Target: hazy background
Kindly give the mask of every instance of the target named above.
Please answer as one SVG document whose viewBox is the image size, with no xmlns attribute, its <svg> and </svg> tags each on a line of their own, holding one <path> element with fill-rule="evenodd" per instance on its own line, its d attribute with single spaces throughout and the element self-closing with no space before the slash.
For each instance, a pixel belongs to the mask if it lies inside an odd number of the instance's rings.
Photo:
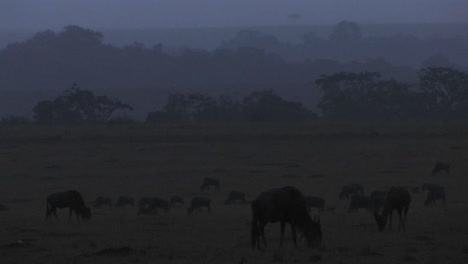
<svg viewBox="0 0 468 264">
<path fill-rule="evenodd" d="M 85 27 L 102 28 L 180 27 L 213 27 L 275 25 L 288 23 L 287 14 L 295 12 L 301 13 L 300 24 L 333 24 L 341 20 L 350 20 L 360 23 L 462 23 L 467 22 L 468 6 L 464 0 L 395 0 L 391 1 L 375 0 L 293 0 L 289 1 L 269 0 L 118 0 L 82 0 L 78 1 L 48 0 L 1 0 L 0 5 L 0 24 L 2 28 L 19 28 L 40 29 L 47 28 L 58 29 L 65 25 L 72 24 L 78 24 Z"/>
<path fill-rule="evenodd" d="M 289 1 L 267 0 L 79 0 L 0 0 L 0 117 L 16 114 L 30 116 L 32 107 L 40 100 L 53 98 L 76 83 L 83 88 L 131 103 L 135 109 L 131 114 L 140 119 L 163 104 L 170 92 L 202 92 L 216 95 L 225 94 L 241 97 L 253 91 L 271 89 L 288 99 L 298 101 L 310 108 L 315 109 L 319 94 L 313 83 L 318 76 L 340 71 L 380 71 L 384 77 L 414 84 L 418 69 L 429 61 L 468 70 L 468 19 L 468 6 L 465 0 L 414 0 L 410 1 L 340 0 L 293 0 Z M 346 20 L 356 23 L 360 31 L 359 35 L 347 40 L 332 41 L 330 37 L 338 22 Z M 73 25 L 101 33 L 103 37 L 95 38 L 84 31 L 64 35 L 64 26 Z M 225 55 L 221 63 L 217 59 L 219 49 L 230 49 L 239 61 L 236 67 Z M 265 51 L 265 56 L 260 52 L 256 58 L 246 51 L 236 53 L 236 50 L 245 46 Z M 83 37 L 95 41 L 96 46 L 75 42 Z M 54 34 L 35 35 L 50 29 Z M 299 14 L 296 19 L 291 19 L 290 14 Z M 186 49 L 197 50 L 190 54 Z M 260 66 L 261 72 L 255 72 Z"/>
</svg>

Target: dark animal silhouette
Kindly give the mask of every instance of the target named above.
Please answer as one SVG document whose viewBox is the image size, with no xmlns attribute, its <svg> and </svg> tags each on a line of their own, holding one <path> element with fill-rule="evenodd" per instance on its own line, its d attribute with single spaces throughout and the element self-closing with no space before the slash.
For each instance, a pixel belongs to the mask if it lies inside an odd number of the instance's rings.
<svg viewBox="0 0 468 264">
<path fill-rule="evenodd" d="M 441 189 L 437 189 L 431 190 L 429 191 L 426 199 L 424 205 L 427 206 L 434 206 L 436 201 L 436 200 L 440 200 L 445 206 L 446 202 L 446 194 L 444 189 L 443 188 Z"/>
<path fill-rule="evenodd" d="M 262 240 L 265 247 L 267 246 L 264 231 L 266 224 L 280 222 L 281 233 L 280 244 L 282 246 L 284 238 L 284 232 L 286 223 L 290 223 L 294 242 L 297 247 L 296 228 L 304 234 L 309 246 L 316 246 L 320 244 L 322 240 L 322 235 L 320 222 L 319 218 L 312 220 L 307 209 L 306 202 L 301 192 L 295 187 L 288 186 L 282 188 L 269 190 L 260 194 L 251 204 L 252 212 L 253 216 L 251 230 L 251 240 L 253 248 L 261 249 L 260 241 Z"/>
<path fill-rule="evenodd" d="M 354 195 L 364 195 L 364 190 L 362 185 L 358 184 L 349 184 L 344 186 L 343 186 L 339 195 L 339 199 L 341 200 L 343 199 L 347 199 L 353 196 Z"/>
<path fill-rule="evenodd" d="M 449 163 L 439 162 L 437 162 L 434 166 L 432 170 L 432 174 L 433 176 L 443 171 L 444 171 L 446 175 L 450 175 L 450 167 L 451 167 Z"/>
<path fill-rule="evenodd" d="M 135 206 L 135 201 L 133 197 L 125 196 L 120 196 L 117 201 L 115 205 L 115 207 L 120 207 L 127 206 Z"/>
<path fill-rule="evenodd" d="M 245 194 L 244 192 L 235 191 L 231 191 L 228 196 L 228 197 L 225 202 L 226 205 L 230 204 L 236 201 L 238 201 L 245 204 L 246 203 Z"/>
<path fill-rule="evenodd" d="M 425 182 L 422 186 L 423 193 L 425 191 L 430 191 L 428 192 L 433 191 L 444 190 L 444 187 L 438 184 L 426 183 Z"/>
<path fill-rule="evenodd" d="M 213 178 L 207 177 L 205 178 L 204 178 L 201 187 L 200 185 L 200 190 L 203 191 L 210 187 L 215 187 L 219 192 L 220 188 L 220 184 L 218 180 Z"/>
<path fill-rule="evenodd" d="M 380 210 L 384 206 L 387 194 L 387 192 L 383 191 L 379 191 L 377 190 L 372 192 L 369 198 L 370 198 L 370 207 L 373 211 L 377 211 Z"/>
<path fill-rule="evenodd" d="M 406 230 L 405 223 L 407 214 L 411 200 L 411 196 L 407 189 L 402 187 L 392 187 L 387 194 L 385 202 L 383 208 L 382 212 L 379 216 L 377 211 L 374 211 L 374 216 L 377 223 L 380 231 L 384 231 L 388 217 L 389 219 L 389 230 L 391 230 L 392 213 L 395 209 L 398 213 L 399 217 L 399 221 L 398 230 Z"/>
<path fill-rule="evenodd" d="M 180 205 L 184 205 L 185 203 L 184 199 L 181 197 L 177 195 L 175 195 L 170 198 L 170 205 L 173 206 Z"/>
<path fill-rule="evenodd" d="M 322 198 L 314 196 L 305 196 L 304 198 L 306 202 L 306 205 L 309 211 L 313 208 L 316 208 L 320 210 L 321 211 L 324 209 L 325 205 L 325 200 Z"/>
<path fill-rule="evenodd" d="M 100 197 L 97 197 L 93 204 L 93 205 L 95 208 L 99 208 L 105 206 L 112 207 L 112 202 L 111 198 L 99 196 Z"/>
<path fill-rule="evenodd" d="M 369 210 L 371 207 L 371 202 L 370 197 L 369 197 L 362 195 L 353 195 L 350 202 L 348 210 L 348 212 L 357 212 L 359 208 L 360 209 L 364 209 Z"/>
<path fill-rule="evenodd" d="M 191 200 L 191 204 L 189 208 L 187 209 L 188 215 L 191 215 L 195 209 L 196 210 L 201 211 L 202 207 L 206 207 L 208 212 L 211 212 L 211 200 L 207 198 L 201 197 L 195 197 Z"/>
<path fill-rule="evenodd" d="M 81 216 L 82 219 L 90 219 L 91 215 L 90 208 L 86 207 L 81 194 L 75 190 L 69 190 L 71 191 L 60 192 L 54 193 L 48 196 L 46 200 L 47 201 L 46 216 L 46 220 L 53 214 L 57 219 L 56 208 L 70 208 L 69 215 L 69 221 L 74 211 L 78 220 Z"/>
<path fill-rule="evenodd" d="M 158 209 L 162 209 L 167 213 L 169 210 L 169 202 L 166 200 L 158 197 L 150 198 L 145 198 L 147 197 L 140 199 L 139 204 L 139 209 L 137 213 L 138 215 L 143 214 L 158 214 Z"/>
</svg>

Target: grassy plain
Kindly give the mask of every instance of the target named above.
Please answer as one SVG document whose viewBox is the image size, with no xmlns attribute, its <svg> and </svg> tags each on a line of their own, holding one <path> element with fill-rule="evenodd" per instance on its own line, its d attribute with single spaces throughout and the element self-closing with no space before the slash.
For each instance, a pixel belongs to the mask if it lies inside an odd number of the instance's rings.
<svg viewBox="0 0 468 264">
<path fill-rule="evenodd" d="M 318 122 L 305 124 L 241 124 L 210 126 L 150 126 L 56 127 L 0 127 L 0 203 L 8 207 L 9 211 L 0 211 L 0 263 L 270 263 L 274 262 L 375 263 L 468 263 L 468 257 L 468 137 L 468 123 L 357 123 L 353 124 Z M 251 250 L 249 237 L 251 216 L 250 206 L 239 204 L 227 206 L 223 203 L 230 190 L 246 191 L 248 200 L 254 199 L 261 191 L 287 185 L 297 186 L 304 193 L 325 197 L 327 210 L 313 213 L 320 215 L 324 237 L 323 246 L 317 249 L 293 248 L 288 227 L 284 248 L 279 248 L 279 224 L 268 224 L 267 229 L 268 249 L 261 252 Z M 347 202 L 337 200 L 342 184 L 362 183 L 367 194 L 376 189 L 384 189 L 394 185 L 419 186 L 426 182 L 443 184 L 447 192 L 447 206 L 423 207 L 425 194 L 412 194 L 406 232 L 379 232 L 371 214 L 367 212 L 346 213 Z M 167 198 L 175 193 L 183 196 L 186 202 L 196 195 L 212 198 L 213 212 L 187 216 L 185 207 L 172 209 L 169 213 L 156 216 L 137 216 L 135 208 L 112 208 L 92 209 L 92 218 L 89 222 L 68 221 L 68 210 L 59 210 L 59 220 L 45 221 L 45 199 L 48 194 L 69 189 L 79 190 L 89 204 L 99 195 L 115 198 L 121 195 L 129 195 L 138 199 L 143 196 L 159 196 Z M 200 181 L 207 176 L 221 179 L 221 191 L 199 192 Z M 431 176 L 432 165 L 439 160 L 452 163 L 452 175 Z M 131 247 L 130 251 L 117 254 L 96 255 L 101 249 Z"/>
</svg>

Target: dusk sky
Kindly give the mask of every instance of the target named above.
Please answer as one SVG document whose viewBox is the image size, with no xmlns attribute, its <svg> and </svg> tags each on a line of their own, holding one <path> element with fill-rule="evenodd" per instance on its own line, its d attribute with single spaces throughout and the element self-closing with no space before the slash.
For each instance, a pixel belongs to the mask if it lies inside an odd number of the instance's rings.
<svg viewBox="0 0 468 264">
<path fill-rule="evenodd" d="M 40 29 L 47 28 L 58 29 L 70 24 L 96 28 L 185 27 L 214 27 L 288 24 L 288 14 L 295 13 L 302 14 L 297 24 L 334 24 L 341 20 L 351 20 L 360 23 L 468 23 L 468 0 L 395 0 L 391 1 L 377 0 L 225 0 L 0 0 L 0 28 L 19 28 Z"/>
</svg>

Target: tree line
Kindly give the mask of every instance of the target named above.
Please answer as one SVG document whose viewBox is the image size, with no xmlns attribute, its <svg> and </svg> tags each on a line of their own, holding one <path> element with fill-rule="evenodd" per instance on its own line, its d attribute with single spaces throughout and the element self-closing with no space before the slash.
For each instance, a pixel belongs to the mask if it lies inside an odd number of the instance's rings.
<svg viewBox="0 0 468 264">
<path fill-rule="evenodd" d="M 256 91 L 240 99 L 229 96 L 214 97 L 206 94 L 196 93 L 173 93 L 168 96 L 166 104 L 162 108 L 148 113 L 145 122 L 149 124 L 193 123 L 255 122 L 301 122 L 319 119 L 328 120 L 374 120 L 379 121 L 468 119 L 468 73 L 447 67 L 424 68 L 419 71 L 419 82 L 415 85 L 388 79 L 382 79 L 378 72 L 340 72 L 328 75 L 323 75 L 315 81 L 322 93 L 318 105 L 319 113 L 315 113 L 300 103 L 284 99 L 272 90 Z M 69 124 L 78 125 L 82 124 L 121 123 L 136 122 L 126 118 L 110 118 L 114 112 L 124 110 L 129 111 L 133 110 L 133 106 L 105 96 L 97 96 L 91 91 L 82 89 L 75 83 L 70 90 L 52 100 L 41 100 L 33 109 L 35 123 L 48 125 L 59 124 Z M 27 119 L 10 117 L 2 120 L 2 124 L 27 123 Z"/>
</svg>

